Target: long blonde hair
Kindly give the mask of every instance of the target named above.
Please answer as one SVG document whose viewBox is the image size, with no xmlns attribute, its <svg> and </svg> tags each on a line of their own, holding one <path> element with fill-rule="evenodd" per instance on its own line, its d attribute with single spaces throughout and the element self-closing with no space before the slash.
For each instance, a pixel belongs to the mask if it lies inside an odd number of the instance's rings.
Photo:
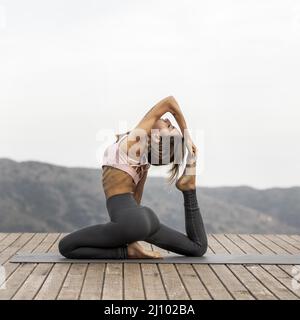
<svg viewBox="0 0 300 320">
<path fill-rule="evenodd" d="M 170 148 L 165 150 L 163 150 L 163 139 L 160 135 L 158 144 L 151 145 L 151 138 L 150 141 L 150 146 L 148 150 L 148 162 L 152 165 L 158 166 L 165 165 L 172 165 L 167 172 L 169 173 L 167 180 L 168 184 L 170 185 L 176 181 L 179 175 L 180 167 L 183 163 L 183 160 L 185 156 L 185 152 L 184 137 L 180 135 L 176 135 L 167 137 L 170 141 Z M 155 163 L 151 157 L 154 153 Z M 168 159 L 169 161 L 165 162 L 164 159 Z M 168 152 L 169 149 L 169 154 Z"/>
<path fill-rule="evenodd" d="M 185 156 L 186 148 L 184 142 L 184 137 L 180 135 L 174 136 L 169 136 L 170 142 L 170 154 L 167 154 L 163 148 L 163 140 L 162 136 L 159 136 L 159 143 L 151 144 L 151 139 L 149 139 L 150 142 L 148 146 L 148 151 L 147 155 L 148 161 L 151 165 L 159 166 L 164 165 L 172 165 L 167 172 L 169 173 L 167 180 L 168 184 L 170 185 L 176 181 L 179 175 L 180 167 L 183 163 L 183 160 Z M 115 134 L 118 141 L 121 136 L 125 134 L 130 134 L 130 130 L 125 133 L 119 134 Z M 156 160 L 158 159 L 158 164 L 157 161 L 152 161 L 152 157 L 151 153 L 153 153 Z M 169 162 L 165 162 L 166 156 L 168 160 L 169 158 Z"/>
</svg>

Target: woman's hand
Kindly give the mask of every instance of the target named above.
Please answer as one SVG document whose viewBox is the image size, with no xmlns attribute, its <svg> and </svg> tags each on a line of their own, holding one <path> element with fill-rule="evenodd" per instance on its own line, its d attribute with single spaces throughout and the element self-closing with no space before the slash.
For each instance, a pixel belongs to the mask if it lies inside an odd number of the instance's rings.
<svg viewBox="0 0 300 320">
<path fill-rule="evenodd" d="M 198 151 L 196 146 L 191 139 L 190 137 L 186 142 L 187 150 L 188 148 L 189 155 L 191 155 L 191 156 L 196 158 L 197 156 L 197 151 Z"/>
</svg>

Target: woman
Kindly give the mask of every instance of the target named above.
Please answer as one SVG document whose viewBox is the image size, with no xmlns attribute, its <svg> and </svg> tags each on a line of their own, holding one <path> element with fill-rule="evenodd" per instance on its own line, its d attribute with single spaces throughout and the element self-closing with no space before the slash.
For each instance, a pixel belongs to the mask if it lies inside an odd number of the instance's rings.
<svg viewBox="0 0 300 320">
<path fill-rule="evenodd" d="M 144 241 L 178 254 L 190 256 L 201 256 L 207 251 L 207 238 L 196 196 L 195 175 L 197 150 L 188 132 L 185 120 L 180 108 L 174 97 L 170 96 L 159 102 L 151 108 L 133 130 L 122 135 L 118 135 L 118 141 L 108 147 L 104 154 L 102 169 L 102 179 L 103 187 L 106 198 L 106 205 L 111 221 L 105 224 L 101 224 L 85 227 L 65 236 L 59 243 L 59 250 L 62 255 L 68 258 L 87 259 L 99 259 L 162 258 L 159 252 L 144 249 L 137 241 Z M 154 211 L 150 208 L 140 204 L 147 175 L 150 165 L 161 165 L 172 164 L 169 181 L 173 182 L 178 178 L 179 166 L 176 160 L 179 148 L 175 141 L 185 142 L 180 145 L 184 155 L 185 146 L 188 150 L 188 154 L 185 168 L 183 174 L 177 181 L 175 185 L 183 194 L 185 218 L 186 235 L 171 228 L 160 222 Z M 168 111 L 172 114 L 180 127 L 181 133 L 173 126 L 169 120 L 160 118 Z M 169 148 L 164 147 L 163 139 L 169 139 L 170 143 Z"/>
</svg>

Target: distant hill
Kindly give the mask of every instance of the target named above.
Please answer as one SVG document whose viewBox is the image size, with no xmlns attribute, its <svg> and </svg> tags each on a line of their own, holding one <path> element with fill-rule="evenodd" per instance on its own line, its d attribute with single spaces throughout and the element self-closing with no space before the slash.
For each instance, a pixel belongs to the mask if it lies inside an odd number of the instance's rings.
<svg viewBox="0 0 300 320">
<path fill-rule="evenodd" d="M 34 161 L 18 162 L 7 159 L 0 159 L 0 232 L 69 232 L 84 226 L 99 223 L 107 223 L 109 219 L 106 209 L 105 198 L 101 183 L 101 169 L 69 168 Z M 242 187 L 197 188 L 197 194 L 207 233 L 277 233 L 298 234 L 300 229 L 300 187 L 282 189 L 278 188 L 262 190 L 241 186 Z M 143 194 L 142 204 L 149 206 L 156 212 L 162 222 L 184 233 L 184 217 L 183 198 L 181 192 L 174 188 L 168 189 L 164 178 L 148 177 Z"/>
</svg>

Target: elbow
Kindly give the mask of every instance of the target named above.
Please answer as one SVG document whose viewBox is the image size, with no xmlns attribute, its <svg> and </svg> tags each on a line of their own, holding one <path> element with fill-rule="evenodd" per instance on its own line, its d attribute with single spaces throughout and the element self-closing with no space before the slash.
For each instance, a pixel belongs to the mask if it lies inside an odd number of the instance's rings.
<svg viewBox="0 0 300 320">
<path fill-rule="evenodd" d="M 168 96 L 165 98 L 166 102 L 170 104 L 174 104 L 175 101 L 176 103 L 176 98 L 175 100 L 174 96 L 170 95 L 171 96 Z"/>
<path fill-rule="evenodd" d="M 172 113 L 174 116 L 176 107 L 178 105 L 176 99 L 175 100 L 174 96 L 171 95 L 167 97 L 166 96 L 165 101 L 166 103 L 168 108 L 168 112 Z"/>
</svg>

